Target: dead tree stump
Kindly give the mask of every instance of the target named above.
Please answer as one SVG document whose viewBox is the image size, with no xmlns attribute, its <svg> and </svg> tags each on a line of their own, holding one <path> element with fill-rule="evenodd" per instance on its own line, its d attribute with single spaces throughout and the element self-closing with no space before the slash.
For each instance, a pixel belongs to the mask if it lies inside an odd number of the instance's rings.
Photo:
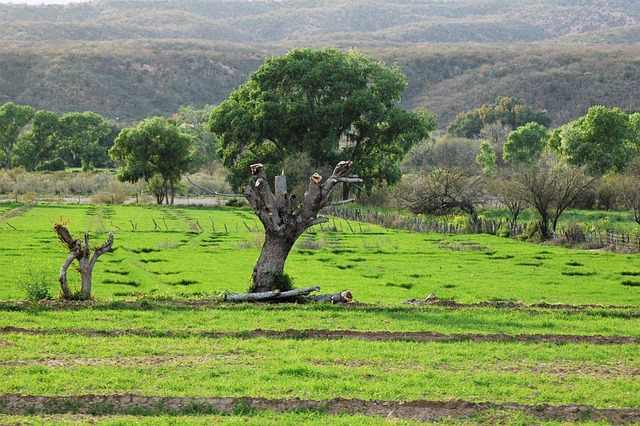
<svg viewBox="0 0 640 426">
<path fill-rule="evenodd" d="M 84 237 L 84 242 L 79 239 L 72 238 L 67 228 L 59 223 L 55 223 L 54 229 L 62 243 L 69 249 L 70 253 L 60 269 L 59 282 L 64 299 L 70 300 L 74 297 L 70 291 L 67 282 L 67 270 L 74 260 L 78 260 L 81 279 L 81 299 L 86 300 L 91 298 L 92 277 L 93 269 L 98 259 L 101 255 L 111 251 L 114 240 L 114 236 L 112 232 L 108 233 L 108 238 L 106 242 L 100 246 L 94 248 L 92 256 L 90 252 L 89 239 L 89 234 L 85 232 Z"/>
</svg>

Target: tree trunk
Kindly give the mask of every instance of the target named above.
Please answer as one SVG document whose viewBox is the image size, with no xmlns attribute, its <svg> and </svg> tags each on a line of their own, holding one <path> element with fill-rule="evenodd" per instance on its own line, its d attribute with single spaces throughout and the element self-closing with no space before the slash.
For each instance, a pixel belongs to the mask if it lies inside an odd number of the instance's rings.
<svg viewBox="0 0 640 426">
<path fill-rule="evenodd" d="M 283 236 L 275 235 L 271 232 L 265 231 L 265 241 L 262 248 L 260 256 L 253 270 L 251 292 L 266 292 L 276 290 L 290 290 L 287 288 L 282 288 L 284 265 L 295 240 L 288 236 Z"/>
<path fill-rule="evenodd" d="M 251 292 L 266 292 L 274 290 L 289 290 L 290 282 L 284 273 L 284 266 L 290 251 L 298 237 L 307 229 L 314 225 L 327 222 L 327 218 L 317 216 L 321 209 L 331 204 L 331 192 L 338 183 L 357 183 L 363 181 L 356 176 L 350 174 L 352 162 L 343 161 L 336 166 L 331 176 L 325 182 L 318 173 L 311 176 L 308 189 L 300 204 L 288 194 L 285 176 L 277 176 L 275 183 L 275 195 L 268 184 L 262 163 L 251 165 L 251 171 L 255 185 L 248 185 L 244 190 L 244 195 L 265 228 L 265 241 L 259 258 L 253 270 Z"/>
<path fill-rule="evenodd" d="M 93 266 L 90 263 L 89 259 L 83 257 L 78 259 L 80 265 L 81 285 L 82 297 L 85 301 L 91 299 L 92 279 Z"/>
<path fill-rule="evenodd" d="M 93 269 L 98 258 L 103 254 L 111 251 L 114 239 L 113 233 L 109 232 L 107 241 L 102 245 L 94 248 L 93 255 L 90 256 L 89 236 L 88 232 L 84 234 L 84 243 L 79 239 L 73 239 L 66 227 L 61 224 L 57 223 L 53 227 L 59 238 L 68 248 L 70 253 L 60 270 L 59 281 L 64 298 L 68 300 L 74 297 L 68 287 L 67 280 L 67 271 L 73 260 L 77 260 L 79 264 L 79 268 L 81 276 L 81 296 L 83 300 L 91 299 L 92 275 Z"/>
</svg>

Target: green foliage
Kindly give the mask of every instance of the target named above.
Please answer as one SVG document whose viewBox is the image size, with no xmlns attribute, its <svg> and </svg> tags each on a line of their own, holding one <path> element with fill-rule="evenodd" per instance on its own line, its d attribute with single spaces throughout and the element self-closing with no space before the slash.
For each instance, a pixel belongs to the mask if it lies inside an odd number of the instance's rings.
<svg viewBox="0 0 640 426">
<path fill-rule="evenodd" d="M 591 174 L 604 174 L 608 172 L 620 173 L 632 159 L 640 153 L 640 135 L 638 131 L 636 113 L 631 116 L 618 108 L 609 108 L 602 106 L 595 106 L 590 108 L 586 115 L 559 128 L 552 135 L 550 144 L 556 151 L 565 156 L 570 164 L 586 167 Z"/>
<path fill-rule="evenodd" d="M 351 159 L 359 175 L 363 177 L 366 189 L 383 182 L 397 183 L 401 175 L 398 165 L 410 148 L 423 140 L 435 126 L 433 118 L 425 113 L 404 111 L 395 104 L 407 86 L 406 78 L 397 67 L 390 68 L 354 52 L 344 53 L 335 49 L 326 48 L 322 50 L 307 49 L 293 50 L 285 55 L 268 59 L 256 72 L 252 73 L 247 82 L 231 94 L 230 98 L 212 112 L 209 128 L 220 138 L 219 154 L 229 171 L 229 181 L 235 189 L 242 188 L 250 175 L 248 165 L 259 162 L 264 163 L 267 173 L 272 175 L 287 167 L 286 157 L 294 155 L 307 155 L 311 162 L 308 166 L 319 171 L 329 170 L 341 160 Z"/>
<path fill-rule="evenodd" d="M 197 109 L 192 106 L 186 106 L 180 107 L 177 114 L 172 118 L 181 131 L 187 134 L 191 137 L 190 162 L 189 171 L 194 172 L 204 168 L 211 170 L 218 159 L 216 152 L 218 148 L 218 141 L 208 127 L 208 122 L 214 107 L 210 105 L 206 105 L 203 109 Z"/>
<path fill-rule="evenodd" d="M 523 164 L 524 165 L 531 165 L 537 162 L 540 158 L 547 146 L 547 142 L 549 137 L 549 133 L 545 127 L 535 122 L 532 122 L 518 128 L 510 133 L 507 141 L 504 145 L 504 150 L 503 157 L 504 161 L 513 165 Z"/>
<path fill-rule="evenodd" d="M 152 190 L 156 196 L 159 204 L 166 195 L 169 203 L 168 194 L 174 194 L 178 186 L 182 174 L 188 170 L 190 159 L 191 138 L 174 125 L 159 117 L 154 117 L 141 121 L 136 128 L 124 128 L 115 141 L 114 145 L 109 152 L 113 159 L 125 163 L 118 173 L 118 180 L 134 183 L 142 179 L 152 184 Z"/>
<path fill-rule="evenodd" d="M 45 161 L 36 166 L 35 171 L 65 171 L 66 165 L 63 159 L 58 157 L 52 160 Z"/>
<path fill-rule="evenodd" d="M 52 296 L 50 290 L 50 284 L 51 280 L 43 271 L 30 270 L 26 276 L 23 276 L 18 279 L 18 285 L 25 295 L 27 301 L 36 302 L 43 300 L 51 300 Z"/>
<path fill-rule="evenodd" d="M 63 154 L 67 156 L 69 164 L 76 166 L 81 166 L 83 171 L 93 170 L 95 166 L 103 164 L 107 158 L 107 151 L 105 147 L 100 144 L 100 140 L 109 134 L 110 130 L 106 120 L 101 116 L 93 112 L 88 111 L 83 113 L 77 112 L 67 113 L 60 118 L 56 135 L 61 145 Z"/>
<path fill-rule="evenodd" d="M 40 170 L 64 170 L 64 160 L 61 167 L 55 156 L 62 150 L 57 136 L 59 128 L 59 117 L 54 112 L 42 110 L 35 112 L 31 129 L 22 134 L 15 145 L 13 164 L 24 167 L 27 171 Z M 51 168 L 51 162 L 54 162 L 54 168 Z"/>
<path fill-rule="evenodd" d="M 460 113 L 453 122 L 447 126 L 447 131 L 454 136 L 470 138 L 475 137 L 479 135 L 483 127 L 493 124 L 499 124 L 514 129 L 531 122 L 535 122 L 544 127 L 549 127 L 551 120 L 546 110 L 535 110 L 526 104 L 525 99 L 518 99 L 510 97 L 502 97 L 493 104 L 484 104 L 476 110 L 467 112 Z"/>
<path fill-rule="evenodd" d="M 480 145 L 480 152 L 476 158 L 476 162 L 483 168 L 483 173 L 488 176 L 492 176 L 497 169 L 497 157 L 494 149 L 490 143 L 484 140 Z"/>
<path fill-rule="evenodd" d="M 36 110 L 30 106 L 15 105 L 12 101 L 0 106 L 0 161 L 4 163 L 4 168 L 10 168 L 12 163 L 12 156 L 14 147 L 22 130 L 32 121 Z"/>
</svg>

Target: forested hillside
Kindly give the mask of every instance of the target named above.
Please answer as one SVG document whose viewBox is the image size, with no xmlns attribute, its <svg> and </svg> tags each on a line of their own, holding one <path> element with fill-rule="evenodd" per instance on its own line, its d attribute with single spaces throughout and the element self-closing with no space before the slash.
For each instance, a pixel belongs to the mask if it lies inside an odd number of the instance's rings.
<svg viewBox="0 0 640 426">
<path fill-rule="evenodd" d="M 406 107 L 425 108 L 437 114 L 442 127 L 459 112 L 475 108 L 500 96 L 523 97 L 533 107 L 548 109 L 554 124 L 560 124 L 584 114 L 590 105 L 603 104 L 636 111 L 640 100 L 640 8 L 628 1 L 564 0 L 519 1 L 495 0 L 452 0 L 380 1 L 372 0 L 262 1 L 224 0 L 138 1 L 107 0 L 63 5 L 0 5 L 0 104 L 11 101 L 60 112 L 91 110 L 115 120 L 130 121 L 158 114 L 169 115 L 185 104 L 203 105 L 219 103 L 268 57 L 296 47 L 336 46 L 345 49 L 356 48 L 379 60 L 400 65 L 411 83 L 402 101 Z"/>
</svg>

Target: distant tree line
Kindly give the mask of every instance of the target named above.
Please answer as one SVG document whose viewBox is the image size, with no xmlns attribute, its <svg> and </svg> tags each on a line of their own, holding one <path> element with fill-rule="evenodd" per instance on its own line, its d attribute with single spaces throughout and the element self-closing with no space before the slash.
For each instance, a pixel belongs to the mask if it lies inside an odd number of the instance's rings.
<svg viewBox="0 0 640 426">
<path fill-rule="evenodd" d="M 144 181 L 159 203 L 172 203 L 184 173 L 211 168 L 219 161 L 228 169 L 227 179 L 233 189 L 239 190 L 250 181 L 249 165 L 262 162 L 268 181 L 285 170 L 290 188 L 305 187 L 303 180 L 312 171 L 327 172 L 338 160 L 349 159 L 363 180 L 361 186 L 344 185 L 342 199 L 354 194 L 370 197 L 376 191 L 390 192 L 389 188 L 402 182 L 396 193 L 399 203 L 417 214 L 434 215 L 467 214 L 472 230 L 481 231 L 479 209 L 498 203 L 506 207 L 510 235 L 516 232 L 523 209 L 532 209 L 538 214 L 535 233 L 545 240 L 556 235 L 559 218 L 569 208 L 578 206 L 592 208 L 630 207 L 640 224 L 640 113 L 594 105 L 584 116 L 550 131 L 548 111 L 531 108 L 523 99 L 504 97 L 474 110 L 460 113 L 446 128 L 434 137 L 435 118 L 426 112 L 404 110 L 398 106 L 408 81 L 397 67 L 387 67 L 358 53 L 329 49 L 295 49 L 282 56 L 270 58 L 219 106 L 200 109 L 184 106 L 171 118 L 151 117 L 123 130 L 92 112 L 58 114 L 8 103 L 0 108 L 0 159 L 4 168 L 19 167 L 29 171 L 79 167 L 86 170 L 107 166 L 118 167 L 117 178 L 124 183 Z"/>
<path fill-rule="evenodd" d="M 60 116 L 53 112 L 44 110 L 36 111 L 33 107 L 9 102 L 0 107 L 0 164 L 7 170 L 18 167 L 28 171 L 60 171 L 69 168 L 79 168 L 83 171 L 91 171 L 100 168 L 122 166 L 118 175 L 119 180 L 134 183 L 141 179 L 145 180 L 159 203 L 172 201 L 182 174 L 187 171 L 195 171 L 211 166 L 216 160 L 216 139 L 206 126 L 212 107 L 208 106 L 200 110 L 189 106 L 183 107 L 171 118 L 154 117 L 140 122 L 137 127 L 124 129 L 93 112 L 72 112 Z"/>
<path fill-rule="evenodd" d="M 552 131 L 547 128 L 550 122 L 545 111 L 530 109 L 522 99 L 499 98 L 494 105 L 484 105 L 477 110 L 461 113 L 447 128 L 447 132 L 425 146 L 417 147 L 418 154 L 409 155 L 405 170 L 417 173 L 415 177 L 406 179 L 397 192 L 398 201 L 415 213 L 429 215 L 468 214 L 471 230 L 481 230 L 478 209 L 497 202 L 508 210 L 509 235 L 515 235 L 520 217 L 525 208 L 532 208 L 538 217 L 536 227 L 530 232 L 545 240 L 556 236 L 559 218 L 569 207 L 606 208 L 625 206 L 633 210 L 636 221 L 640 223 L 640 112 L 628 113 L 617 108 L 591 107 L 585 115 Z"/>
</svg>

